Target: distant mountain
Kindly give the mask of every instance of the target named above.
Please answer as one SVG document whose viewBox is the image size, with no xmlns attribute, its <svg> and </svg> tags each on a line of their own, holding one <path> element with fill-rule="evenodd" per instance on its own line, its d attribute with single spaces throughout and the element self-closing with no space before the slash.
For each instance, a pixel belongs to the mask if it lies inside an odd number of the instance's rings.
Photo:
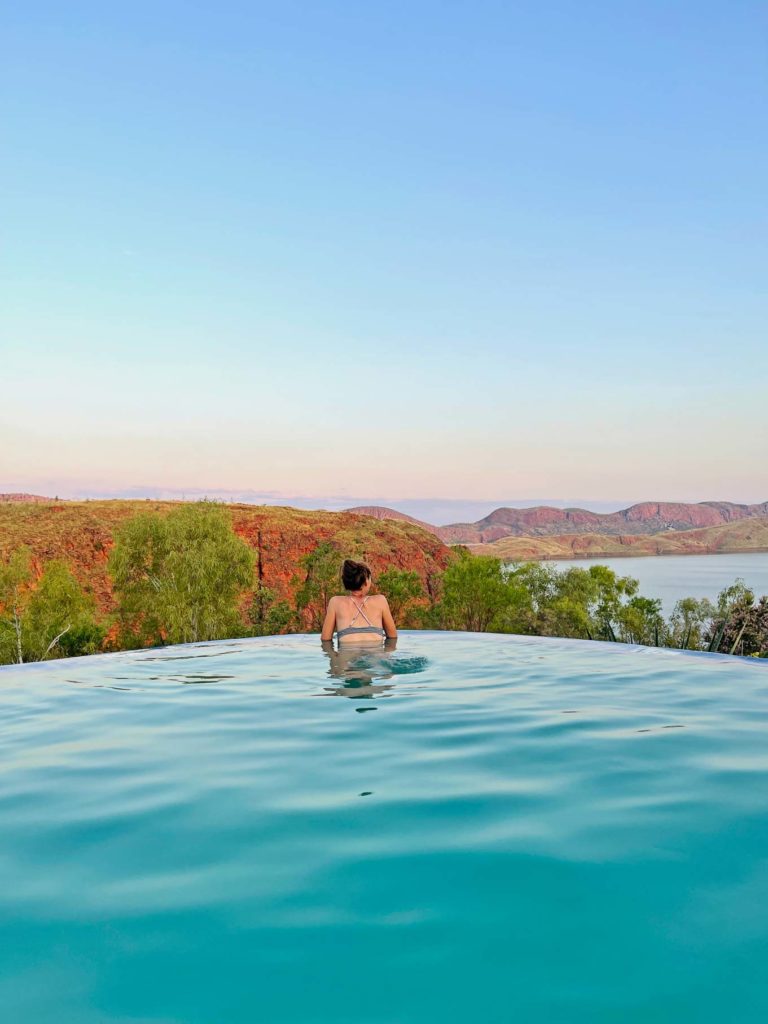
<svg viewBox="0 0 768 1024">
<path fill-rule="evenodd" d="M 591 533 L 549 536 L 507 537 L 489 544 L 468 545 L 474 553 L 492 555 L 507 561 L 515 561 L 657 555 L 703 554 L 768 551 L 768 517 L 753 517 L 709 527 L 651 534 L 600 535 Z"/>
<path fill-rule="evenodd" d="M 347 511 L 384 520 L 389 519 L 409 522 L 429 531 L 448 544 L 487 545 L 509 538 L 563 537 L 568 535 L 598 537 L 654 536 L 658 534 L 703 529 L 768 516 L 768 502 L 750 505 L 711 501 L 694 504 L 678 503 L 643 502 L 613 513 L 598 513 L 579 508 L 566 509 L 544 506 L 523 509 L 503 507 L 474 523 L 434 526 L 383 506 L 361 506 Z"/>
<path fill-rule="evenodd" d="M 381 520 L 395 520 L 410 523 L 439 536 L 442 528 L 433 525 L 390 508 L 382 506 L 357 506 L 343 510 L 352 514 L 369 516 Z"/>
<path fill-rule="evenodd" d="M 526 509 L 501 508 L 475 523 L 448 525 L 437 529 L 437 535 L 447 543 L 488 544 L 509 537 L 537 537 L 573 534 L 591 534 L 614 536 L 625 534 L 651 535 L 668 531 L 682 531 L 715 526 L 750 518 L 768 515 L 768 502 L 752 505 L 737 504 L 726 502 L 705 502 L 696 504 L 644 502 L 613 513 L 596 513 L 581 509 L 559 509 L 545 506 Z"/>
<path fill-rule="evenodd" d="M 30 503 L 39 504 L 52 503 L 56 500 L 48 497 L 25 493 L 0 493 L 0 503 Z"/>
</svg>

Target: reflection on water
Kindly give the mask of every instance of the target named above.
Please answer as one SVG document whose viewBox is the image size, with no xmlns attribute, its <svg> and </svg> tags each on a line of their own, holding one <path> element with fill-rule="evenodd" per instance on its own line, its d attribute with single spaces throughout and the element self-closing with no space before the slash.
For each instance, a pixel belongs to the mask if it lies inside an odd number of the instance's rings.
<svg viewBox="0 0 768 1024">
<path fill-rule="evenodd" d="M 180 682 L 185 685 L 198 684 L 206 684 L 230 680 L 236 677 L 232 675 L 214 674 L 192 674 L 173 676 L 168 677 L 173 680 Z"/>
<path fill-rule="evenodd" d="M 348 644 L 336 649 L 332 641 L 322 641 L 322 649 L 329 661 L 328 676 L 341 681 L 339 686 L 324 686 L 322 696 L 339 696 L 354 699 L 370 699 L 374 697 L 387 697 L 394 688 L 394 684 L 378 681 L 389 679 L 396 675 L 422 672 L 428 666 L 428 659 L 422 656 L 398 658 L 394 655 L 397 647 L 397 638 L 385 640 L 382 645 L 372 648 L 368 646 L 356 648 Z"/>
<path fill-rule="evenodd" d="M 231 652 L 227 650 L 219 650 L 217 651 L 201 653 L 180 655 L 176 654 L 170 655 L 146 655 L 136 658 L 137 661 L 150 662 L 164 662 L 177 661 L 196 660 L 202 658 L 206 658 L 227 656 Z M 239 651 L 242 648 L 232 648 Z M 231 645 L 222 645 L 227 646 L 233 647 Z"/>
<path fill-rule="evenodd" d="M 228 650 L 197 650 L 192 653 L 179 654 L 177 650 L 148 654 L 141 652 L 129 655 L 121 664 L 122 672 L 108 675 L 102 671 L 88 671 L 99 667 L 96 659 L 81 663 L 82 678 L 65 678 L 67 682 L 84 688 L 124 690 L 145 690 L 148 683 L 173 684 L 200 686 L 223 683 L 237 683 L 239 676 L 231 672 L 211 670 L 200 664 L 199 659 L 226 656 L 243 650 L 242 646 L 232 649 Z M 328 660 L 327 676 L 339 683 L 324 687 L 319 696 L 341 696 L 358 700 L 389 696 L 395 685 L 386 681 L 395 676 L 423 672 L 429 665 L 428 659 L 422 656 L 397 654 L 397 639 L 388 639 L 374 646 L 355 646 L 349 643 L 337 649 L 331 641 L 322 643 L 322 652 Z M 261 676 L 264 680 L 281 678 L 280 673 Z M 177 663 L 195 660 L 196 665 L 187 667 Z M 245 651 L 249 666 L 254 664 Z"/>
</svg>

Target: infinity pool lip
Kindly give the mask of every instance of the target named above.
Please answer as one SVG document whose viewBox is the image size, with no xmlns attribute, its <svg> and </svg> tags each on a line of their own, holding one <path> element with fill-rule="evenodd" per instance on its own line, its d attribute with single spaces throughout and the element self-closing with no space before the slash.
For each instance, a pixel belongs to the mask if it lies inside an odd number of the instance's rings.
<svg viewBox="0 0 768 1024">
<path fill-rule="evenodd" d="M 444 638 L 449 646 L 452 638 L 461 637 L 489 643 L 507 643 L 517 646 L 540 644 L 567 647 L 582 651 L 602 649 L 612 651 L 616 656 L 645 652 L 661 656 L 666 655 L 745 663 L 755 666 L 768 667 L 768 658 L 762 658 L 694 650 L 572 638 L 519 634 L 449 630 L 399 630 L 400 640 L 421 637 Z M 320 645 L 319 633 L 293 633 L 254 637 L 234 638 L 126 650 L 43 661 L 34 661 L 0 666 L 0 673 L 27 671 L 53 670 L 65 664 L 94 664 L 127 658 L 146 660 L 183 651 L 187 652 L 211 647 L 222 648 L 221 655 L 227 654 L 228 649 L 248 649 L 278 642 L 299 646 L 314 644 Z M 191 661 L 196 656 L 187 654 Z"/>
</svg>

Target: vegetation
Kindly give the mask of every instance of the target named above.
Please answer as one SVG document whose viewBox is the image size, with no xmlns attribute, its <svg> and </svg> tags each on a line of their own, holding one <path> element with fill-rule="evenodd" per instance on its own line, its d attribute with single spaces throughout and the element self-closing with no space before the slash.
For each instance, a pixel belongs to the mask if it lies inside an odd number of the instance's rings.
<svg viewBox="0 0 768 1024">
<path fill-rule="evenodd" d="M 157 505 L 116 523 L 112 538 L 93 527 L 75 551 L 85 548 L 106 567 L 111 605 L 106 608 L 81 586 L 63 557 L 45 559 L 21 544 L 0 558 L 0 663 L 19 663 L 129 647 L 320 629 L 329 598 L 340 590 L 339 571 L 343 556 L 379 561 L 376 585 L 387 597 L 400 627 L 480 631 L 568 637 L 768 657 L 768 597 L 757 599 L 741 580 L 723 590 L 714 603 L 685 596 L 665 620 L 660 601 L 639 594 L 637 581 L 600 565 L 559 571 L 549 563 L 523 562 L 510 565 L 491 555 L 474 556 L 464 547 L 452 548 L 447 560 L 441 543 L 408 524 L 369 524 L 357 517 L 346 518 L 335 535 L 316 534 L 298 555 L 287 544 L 288 530 L 310 530 L 314 521 L 293 510 L 277 510 L 279 529 L 268 532 L 264 512 L 252 529 L 252 517 L 208 502 L 187 505 Z M 391 560 L 392 539 L 415 545 L 420 571 L 400 568 Z M 277 563 L 293 574 L 274 586 L 264 568 Z M 47 524 L 43 507 L 33 514 Z M 83 578 L 83 566 L 75 563 L 76 574 Z M 398 551 L 401 566 L 408 557 Z"/>
<path fill-rule="evenodd" d="M 105 630 L 96 622 L 94 599 L 82 589 L 66 564 L 56 560 L 49 562 L 35 587 L 31 554 L 28 548 L 21 548 L 13 554 L 6 564 L 0 564 L 0 663 L 21 663 L 59 657 L 94 653 L 100 650 Z"/>
<path fill-rule="evenodd" d="M 213 504 L 200 503 L 180 507 L 163 518 L 151 513 L 137 516 L 118 530 L 109 560 L 109 568 L 118 600 L 121 640 L 124 645 L 197 642 L 235 635 L 244 631 L 238 606 L 240 597 L 253 583 L 254 556 L 248 545 L 235 535 L 226 512 Z"/>
<path fill-rule="evenodd" d="M 254 592 L 249 611 L 248 617 L 252 634 L 256 636 L 269 636 L 293 631 L 298 621 L 296 611 L 287 600 L 281 600 L 274 590 L 259 584 Z"/>
<path fill-rule="evenodd" d="M 738 579 L 734 584 L 723 590 L 719 596 L 715 613 L 705 629 L 704 639 L 708 641 L 707 649 L 748 656 L 768 657 L 768 599 L 765 595 L 755 604 L 755 594 Z"/>
<path fill-rule="evenodd" d="M 484 556 L 473 557 L 466 549 L 459 549 L 455 560 L 446 570 L 443 577 L 442 599 L 436 609 L 436 617 L 442 628 L 473 631 L 503 631 L 505 615 L 509 607 L 512 590 L 508 585 L 507 576 L 498 559 Z"/>
<path fill-rule="evenodd" d="M 377 576 L 377 589 L 386 595 L 395 621 L 401 624 L 402 628 L 417 627 L 424 622 L 423 605 L 426 594 L 418 572 L 389 568 Z"/>
<path fill-rule="evenodd" d="M 293 583 L 298 586 L 295 599 L 297 612 L 304 615 L 312 631 L 317 632 L 321 630 L 326 610 L 331 597 L 339 592 L 340 584 L 340 569 L 344 556 L 332 543 L 325 542 L 318 545 L 315 550 L 299 559 L 303 574 L 295 577 Z"/>
</svg>

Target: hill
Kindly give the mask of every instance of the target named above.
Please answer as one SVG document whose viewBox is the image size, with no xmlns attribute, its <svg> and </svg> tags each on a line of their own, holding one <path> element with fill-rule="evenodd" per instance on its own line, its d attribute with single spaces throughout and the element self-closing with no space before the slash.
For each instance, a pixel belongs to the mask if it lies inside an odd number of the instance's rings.
<svg viewBox="0 0 768 1024">
<path fill-rule="evenodd" d="M 768 551 L 768 515 L 701 529 L 643 535 L 633 534 L 608 536 L 591 533 L 540 537 L 509 537 L 487 544 L 468 545 L 474 553 L 491 555 L 510 561 L 551 559 L 594 558 L 650 555 L 699 554 Z"/>
<path fill-rule="evenodd" d="M 259 576 L 264 586 L 275 589 L 280 596 L 293 596 L 292 578 L 300 572 L 299 560 L 324 541 L 334 542 L 341 551 L 364 557 L 376 574 L 389 566 L 417 571 L 425 583 L 448 562 L 449 549 L 432 534 L 408 522 L 386 522 L 347 512 L 308 512 L 286 507 L 236 505 L 225 506 L 231 515 L 234 530 L 256 551 Z M 31 548 L 37 572 L 48 559 L 64 559 L 81 583 L 94 594 L 101 611 L 111 610 L 114 602 L 106 569 L 115 530 L 131 516 L 149 511 L 167 514 L 179 503 L 147 501 L 50 502 L 46 503 L 9 502 L 0 504 L 0 558 L 6 558 L 11 551 L 24 544 Z"/>
<path fill-rule="evenodd" d="M 492 543 L 506 537 L 553 537 L 572 534 L 593 534 L 605 536 L 636 535 L 653 535 L 668 531 L 685 531 L 718 526 L 751 518 L 768 516 L 768 503 L 749 505 L 724 502 L 703 502 L 699 504 L 644 502 L 613 513 L 596 513 L 581 509 L 561 509 L 543 506 L 526 509 L 500 508 L 473 524 L 452 524 L 438 529 L 438 534 L 446 543 L 481 544 Z"/>
<path fill-rule="evenodd" d="M 0 503 L 24 503 L 29 504 L 50 503 L 55 500 L 48 497 L 26 493 L 0 493 Z"/>
<path fill-rule="evenodd" d="M 381 520 L 390 520 L 410 523 L 439 537 L 441 528 L 415 518 L 391 508 L 382 506 L 355 506 L 344 511 L 354 514 L 367 516 Z"/>
<path fill-rule="evenodd" d="M 700 503 L 643 502 L 613 513 L 597 513 L 578 508 L 563 509 L 547 506 L 537 506 L 524 509 L 501 507 L 476 522 L 435 526 L 412 518 L 396 510 L 380 506 L 361 506 L 349 511 L 383 520 L 394 520 L 410 522 L 433 533 L 447 544 L 492 544 L 505 538 L 520 537 L 546 537 L 559 538 L 566 535 L 595 535 L 599 536 L 654 535 L 669 531 L 688 531 L 768 516 L 768 502 L 753 505 L 709 501 Z"/>
</svg>

